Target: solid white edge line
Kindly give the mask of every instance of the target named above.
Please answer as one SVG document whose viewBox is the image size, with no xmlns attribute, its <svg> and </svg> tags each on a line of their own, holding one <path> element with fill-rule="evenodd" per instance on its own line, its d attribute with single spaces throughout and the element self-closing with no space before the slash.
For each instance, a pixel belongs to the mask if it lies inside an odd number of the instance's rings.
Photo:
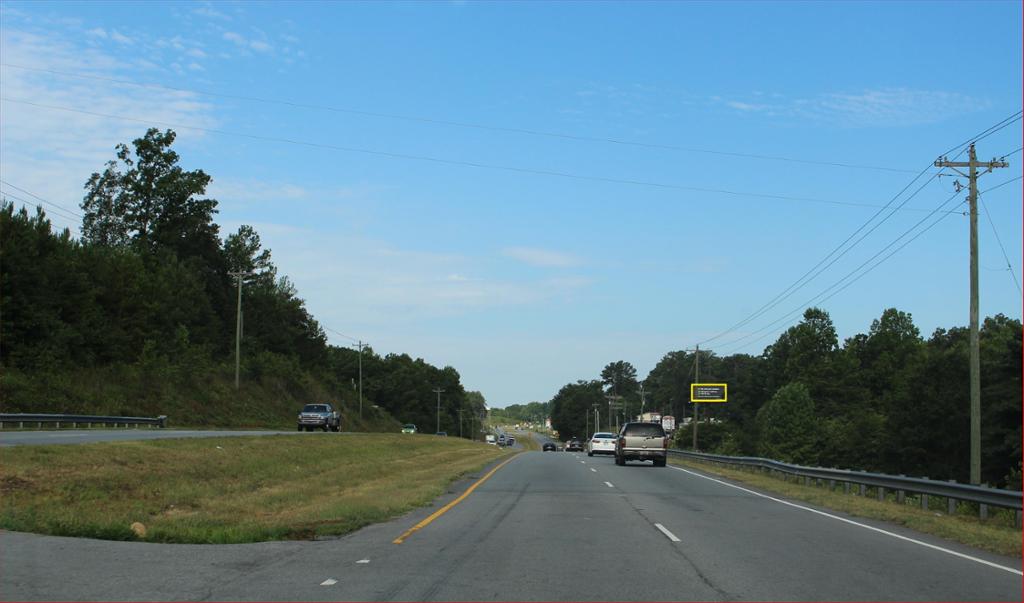
<svg viewBox="0 0 1024 603">
<path fill-rule="evenodd" d="M 752 494 L 785 505 L 807 511 L 895 538 L 938 551 L 1022 576 L 1024 576 L 1024 571 L 1004 566 L 982 559 L 961 553 L 942 547 L 904 536 L 885 530 L 808 507 L 783 500 L 717 479 L 710 477 L 679 467 L 670 466 L 674 469 Z"/>
<path fill-rule="evenodd" d="M 661 524 L 659 523 L 655 523 L 654 526 L 659 530 L 673 542 L 680 542 L 681 540 L 677 537 L 670 531 Z"/>
<path fill-rule="evenodd" d="M 604 483 L 609 487 L 615 487 L 610 482 L 606 481 Z"/>
</svg>

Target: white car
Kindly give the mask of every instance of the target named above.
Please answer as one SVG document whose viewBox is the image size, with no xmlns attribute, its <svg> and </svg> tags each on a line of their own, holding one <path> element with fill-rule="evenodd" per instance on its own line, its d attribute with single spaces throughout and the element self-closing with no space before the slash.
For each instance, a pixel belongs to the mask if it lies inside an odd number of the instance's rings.
<svg viewBox="0 0 1024 603">
<path fill-rule="evenodd" d="M 486 434 L 485 436 L 485 440 L 487 444 L 496 445 L 496 439 L 494 435 L 490 434 Z"/>
<path fill-rule="evenodd" d="M 615 450 L 616 434 L 605 432 L 599 432 L 594 434 L 587 444 L 586 448 L 588 456 L 592 456 L 595 454 L 604 454 L 615 455 Z"/>
</svg>

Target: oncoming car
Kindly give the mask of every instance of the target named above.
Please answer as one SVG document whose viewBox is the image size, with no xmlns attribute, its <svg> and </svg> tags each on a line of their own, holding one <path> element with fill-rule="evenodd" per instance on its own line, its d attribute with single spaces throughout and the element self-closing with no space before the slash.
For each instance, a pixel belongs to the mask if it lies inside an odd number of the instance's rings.
<svg viewBox="0 0 1024 603">
<path fill-rule="evenodd" d="M 543 452 L 550 451 L 557 451 L 557 447 L 554 443 L 549 441 L 550 442 L 545 442 L 542 447 Z"/>
<path fill-rule="evenodd" d="M 615 455 L 615 449 L 616 437 L 614 433 L 603 432 L 599 432 L 594 434 L 587 444 L 587 453 L 589 457 L 595 454 L 602 454 Z"/>
<path fill-rule="evenodd" d="M 402 429 L 400 433 L 407 434 L 414 434 L 418 432 L 417 427 L 413 424 L 405 424 Z"/>
</svg>

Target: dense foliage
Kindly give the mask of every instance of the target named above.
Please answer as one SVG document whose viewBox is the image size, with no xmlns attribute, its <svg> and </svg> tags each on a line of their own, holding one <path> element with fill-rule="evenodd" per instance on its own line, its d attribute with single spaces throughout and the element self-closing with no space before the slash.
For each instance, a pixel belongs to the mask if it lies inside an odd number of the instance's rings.
<svg viewBox="0 0 1024 603">
<path fill-rule="evenodd" d="M 141 138 L 116 148 L 116 159 L 86 181 L 81 239 L 76 240 L 68 230 L 56 234 L 41 208 L 34 215 L 5 201 L 0 206 L 0 356 L 4 412 L 62 412 L 145 415 L 166 414 L 176 423 L 231 425 L 283 425 L 291 422 L 302 403 L 329 398 L 343 404 L 347 429 L 394 429 L 397 421 L 418 423 L 425 431 L 436 426 L 457 436 L 461 409 L 467 437 L 470 419 L 484 414 L 483 396 L 466 394 L 454 367 L 438 368 L 402 353 L 379 356 L 367 347 L 362 353 L 364 397 L 361 419 L 357 391 L 359 351 L 328 345 L 323 329 L 307 310 L 291 281 L 279 276 L 255 229 L 246 225 L 222 240 L 214 219 L 218 201 L 204 197 L 211 178 L 201 170 L 184 171 L 173 149 L 174 132 L 151 129 Z M 230 273 L 245 273 L 242 292 L 241 390 L 234 389 L 237 281 Z M 439 410 L 432 389 L 445 389 Z"/>
<path fill-rule="evenodd" d="M 728 454 L 757 455 L 791 462 L 969 481 L 969 450 L 968 332 L 966 328 L 937 329 L 928 340 L 922 338 L 909 313 L 887 308 L 866 332 L 840 342 L 827 311 L 810 307 L 799 323 L 786 331 L 759 356 L 740 354 L 722 357 L 701 351 L 700 382 L 729 383 L 729 402 L 701 405 L 700 449 Z M 999 315 L 985 319 L 981 328 L 982 431 L 982 481 L 1021 489 L 1022 388 L 1022 322 Z M 680 426 L 675 438 L 678 446 L 690 447 L 692 433 L 683 421 L 693 414 L 688 394 L 695 375 L 695 352 L 675 351 L 667 353 L 643 381 L 647 409 L 675 415 Z M 601 380 L 565 385 L 552 400 L 552 422 L 560 432 L 580 433 L 585 427 L 585 409 L 613 394 L 620 361 L 604 367 Z M 626 416 L 638 416 L 638 406 L 626 407 Z"/>
</svg>

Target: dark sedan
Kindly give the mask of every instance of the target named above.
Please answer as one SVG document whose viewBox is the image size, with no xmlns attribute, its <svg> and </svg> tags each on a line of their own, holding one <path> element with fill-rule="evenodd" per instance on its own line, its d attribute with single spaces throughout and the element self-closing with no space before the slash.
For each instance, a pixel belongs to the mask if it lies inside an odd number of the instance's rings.
<svg viewBox="0 0 1024 603">
<path fill-rule="evenodd" d="M 557 449 L 556 445 L 552 442 L 545 442 L 542 447 L 542 450 L 546 452 L 547 451 L 557 451 Z"/>
<path fill-rule="evenodd" d="M 565 451 L 576 451 L 578 452 L 583 451 L 583 446 L 581 441 L 576 438 L 572 438 L 566 443 L 565 447 Z"/>
</svg>

